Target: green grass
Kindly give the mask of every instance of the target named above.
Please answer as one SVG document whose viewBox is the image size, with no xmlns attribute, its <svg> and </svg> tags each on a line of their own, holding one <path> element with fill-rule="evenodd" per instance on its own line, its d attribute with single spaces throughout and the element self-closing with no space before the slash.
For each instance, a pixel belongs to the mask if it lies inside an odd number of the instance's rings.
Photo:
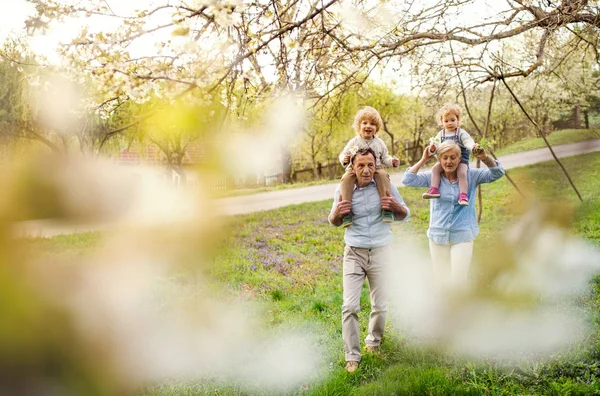
<svg viewBox="0 0 600 396">
<path fill-rule="evenodd" d="M 492 363 L 475 363 L 462 360 L 440 349 L 407 347 L 403 343 L 403 336 L 390 325 L 382 348 L 384 357 L 365 356 L 356 375 L 344 373 L 340 325 L 342 231 L 331 226 L 325 221 L 332 202 L 323 201 L 238 217 L 230 236 L 223 244 L 224 248 L 215 259 L 212 273 L 216 281 L 224 284 L 228 293 L 249 294 L 266 305 L 263 321 L 273 327 L 305 320 L 318 323 L 325 330 L 321 340 L 323 349 L 329 352 L 333 368 L 326 379 L 297 393 L 316 395 L 463 394 L 596 394 L 600 392 L 599 341 L 570 357 L 531 367 L 501 368 Z M 483 200 L 484 209 L 480 236 L 476 242 L 475 261 L 489 253 L 489 247 L 494 244 L 498 233 L 524 210 L 520 197 L 505 178 L 484 187 Z M 576 220 L 571 226 L 583 236 L 600 245 L 598 222 L 600 218 L 600 204 L 595 195 L 600 189 L 600 154 L 590 154 L 563 160 L 586 201 L 576 213 Z M 537 200 L 549 202 L 559 198 L 575 208 L 579 202 L 555 162 L 510 171 L 511 176 L 530 198 L 535 190 Z M 426 244 L 425 232 L 428 222 L 428 203 L 420 199 L 421 189 L 402 188 L 401 193 L 410 206 L 413 214 L 411 222 L 395 226 L 395 239 L 417 235 L 420 243 Z M 368 318 L 368 294 L 366 286 L 361 296 L 362 310 L 359 317 L 363 339 Z M 599 284 L 597 280 L 586 301 L 587 306 L 600 307 Z M 218 394 L 245 394 L 243 390 L 234 391 L 217 387 L 211 390 L 210 386 L 203 391 Z M 177 386 L 165 392 L 156 389 L 150 394 L 178 394 Z"/>
<path fill-rule="evenodd" d="M 473 362 L 446 351 L 441 347 L 416 347 L 405 344 L 406 335 L 389 323 L 381 356 L 365 356 L 357 373 L 351 375 L 344 372 L 341 334 L 340 309 L 342 303 L 341 268 L 343 245 L 343 231 L 328 225 L 326 218 L 332 203 L 327 200 L 236 217 L 228 235 L 222 242 L 210 268 L 212 279 L 224 295 L 234 295 L 261 303 L 261 321 L 272 329 L 283 329 L 296 323 L 311 322 L 320 328 L 319 345 L 330 360 L 330 369 L 323 380 L 292 392 L 298 394 L 321 395 L 408 395 L 412 394 L 443 395 L 455 394 L 474 395 L 488 394 L 499 395 L 527 394 L 576 395 L 600 394 L 600 277 L 592 280 L 590 292 L 578 299 L 581 308 L 593 311 L 594 335 L 583 344 L 549 362 L 535 363 L 522 362 L 509 368 L 501 367 L 491 360 Z M 596 196 L 600 190 L 600 154 L 594 153 L 562 160 L 585 199 L 581 205 L 557 165 L 552 162 L 511 170 L 510 175 L 529 198 L 522 199 L 505 178 L 483 186 L 483 215 L 480 235 L 475 244 L 475 261 L 486 261 L 498 240 L 498 235 L 525 210 L 534 197 L 536 204 L 559 201 L 567 204 L 567 209 L 553 213 L 552 221 L 562 222 L 583 237 L 600 247 L 600 199 Z M 411 208 L 412 218 L 410 222 L 394 225 L 394 240 L 401 241 L 408 236 L 417 236 L 417 243 L 427 244 L 425 233 L 428 225 L 428 202 L 420 199 L 422 189 L 401 188 L 400 192 Z M 204 394 L 237 395 L 253 393 L 241 388 L 208 383 L 181 383 L 169 382 L 144 390 L 143 394 L 156 395 Z M 96 234 L 68 236 L 29 242 L 34 247 L 51 251 L 87 249 L 101 237 Z M 369 297 L 366 285 L 361 296 L 362 310 L 359 315 L 363 340 L 367 330 Z"/>
<path fill-rule="evenodd" d="M 550 144 L 553 146 L 565 144 L 594 139 L 600 139 L 600 129 L 580 129 L 572 130 L 568 129 L 566 130 L 560 130 L 552 132 L 547 138 Z M 495 155 L 500 156 L 524 151 L 528 151 L 537 149 L 547 147 L 543 139 L 541 138 L 528 138 L 499 149 L 495 151 Z"/>
</svg>

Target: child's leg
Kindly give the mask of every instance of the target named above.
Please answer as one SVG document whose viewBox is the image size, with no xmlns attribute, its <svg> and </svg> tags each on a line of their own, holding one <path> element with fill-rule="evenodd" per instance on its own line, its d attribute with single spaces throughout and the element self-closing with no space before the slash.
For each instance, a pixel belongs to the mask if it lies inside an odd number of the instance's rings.
<svg viewBox="0 0 600 396">
<path fill-rule="evenodd" d="M 458 176 L 459 187 L 459 191 L 462 193 L 467 193 L 468 191 L 468 165 L 463 163 L 460 163 L 457 170 Z M 433 181 L 433 177 L 432 175 L 432 179 Z"/>
<path fill-rule="evenodd" d="M 468 194 L 468 177 L 467 175 L 468 165 L 464 163 L 460 163 L 457 170 L 459 187 L 459 191 L 460 191 L 458 200 L 458 204 L 464 206 L 469 205 Z"/>
<path fill-rule="evenodd" d="M 436 162 L 432 169 L 432 172 L 431 187 L 435 187 L 435 188 L 439 189 L 439 187 L 441 179 L 441 174 L 442 170 L 440 162 Z"/>
<path fill-rule="evenodd" d="M 432 178 L 431 185 L 427 192 L 422 195 L 422 199 L 435 199 L 440 197 L 439 186 L 440 185 L 442 168 L 440 163 L 438 162 L 432 167 Z"/>
<path fill-rule="evenodd" d="M 347 170 L 343 176 L 340 182 L 340 200 L 352 201 L 352 195 L 355 184 L 357 179 L 355 173 L 351 170 Z M 343 216 L 343 221 L 341 226 L 344 228 L 349 227 L 353 222 L 353 216 L 352 211 Z"/>
<path fill-rule="evenodd" d="M 373 178 L 377 186 L 378 191 L 381 197 L 387 196 L 385 192 L 390 191 L 391 194 L 391 186 L 390 177 L 388 173 L 382 168 L 377 168 L 374 172 Z"/>
<path fill-rule="evenodd" d="M 388 173 L 382 168 L 377 168 L 374 173 L 373 177 L 377 186 L 378 191 L 381 197 L 386 197 L 388 190 L 391 195 L 391 186 L 390 177 Z M 381 215 L 382 213 L 382 222 L 390 223 L 394 221 L 394 215 L 392 211 L 388 209 L 383 209 Z"/>
<path fill-rule="evenodd" d="M 347 170 L 345 174 L 342 177 L 340 184 L 340 191 L 341 193 L 340 200 L 346 200 L 352 202 L 352 195 L 355 184 L 357 179 L 355 174 L 352 170 Z"/>
</svg>

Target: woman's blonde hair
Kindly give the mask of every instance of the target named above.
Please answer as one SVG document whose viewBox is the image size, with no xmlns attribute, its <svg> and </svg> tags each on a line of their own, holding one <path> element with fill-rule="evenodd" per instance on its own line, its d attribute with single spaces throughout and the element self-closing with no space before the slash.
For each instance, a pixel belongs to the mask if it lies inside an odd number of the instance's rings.
<svg viewBox="0 0 600 396">
<path fill-rule="evenodd" d="M 358 135 L 360 128 L 360 124 L 364 118 L 375 123 L 376 127 L 376 133 L 382 128 L 383 122 L 381 117 L 377 110 L 369 106 L 365 106 L 359 110 L 356 114 L 352 125 Z"/>
<path fill-rule="evenodd" d="M 442 106 L 439 110 L 436 115 L 436 120 L 438 123 L 438 125 L 443 126 L 442 118 L 446 115 L 448 114 L 452 114 L 456 116 L 458 121 L 460 121 L 462 113 L 460 108 L 457 104 L 453 104 L 447 103 Z"/>
<path fill-rule="evenodd" d="M 451 140 L 446 140 L 438 146 L 436 151 L 436 155 L 439 159 L 439 156 L 445 153 L 454 149 L 456 150 L 458 155 L 460 156 L 461 154 L 461 149 L 459 145 L 455 141 Z"/>
</svg>

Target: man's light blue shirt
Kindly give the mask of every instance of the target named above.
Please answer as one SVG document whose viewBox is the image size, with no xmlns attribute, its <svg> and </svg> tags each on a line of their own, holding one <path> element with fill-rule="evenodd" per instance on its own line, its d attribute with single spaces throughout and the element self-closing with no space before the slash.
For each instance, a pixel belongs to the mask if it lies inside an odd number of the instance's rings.
<svg viewBox="0 0 600 396">
<path fill-rule="evenodd" d="M 459 188 L 458 181 L 450 182 L 442 175 L 439 188 L 441 196 L 437 199 L 430 199 L 430 221 L 427 235 L 435 244 L 454 244 L 472 241 L 480 233 L 476 218 L 475 205 L 476 189 L 479 184 L 492 182 L 502 177 L 505 172 L 498 162 L 496 167 L 488 168 L 468 168 L 468 192 L 469 206 L 462 206 L 458 204 Z M 402 182 L 405 186 L 416 187 L 431 187 L 431 171 L 425 172 L 411 173 L 406 170 Z"/>
<path fill-rule="evenodd" d="M 344 238 L 346 245 L 353 247 L 364 248 L 374 248 L 384 246 L 390 244 L 392 239 L 391 223 L 383 223 L 381 203 L 381 199 L 374 180 L 372 180 L 370 184 L 365 187 L 360 188 L 355 185 L 352 197 L 352 202 L 353 224 L 346 228 Z M 408 211 L 402 222 L 409 218 L 410 212 L 407 206 L 404 202 L 396 187 L 392 183 L 391 190 L 392 197 Z M 340 186 L 338 185 L 335 192 L 331 213 L 333 214 L 340 198 Z"/>
</svg>

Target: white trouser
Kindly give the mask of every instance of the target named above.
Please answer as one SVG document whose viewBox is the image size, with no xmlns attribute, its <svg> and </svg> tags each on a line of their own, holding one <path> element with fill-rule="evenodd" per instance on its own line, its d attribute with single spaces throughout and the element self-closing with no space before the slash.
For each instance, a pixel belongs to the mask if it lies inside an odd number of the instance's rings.
<svg viewBox="0 0 600 396">
<path fill-rule="evenodd" d="M 449 245 L 441 245 L 429 240 L 430 253 L 432 258 L 434 278 L 438 283 L 453 286 L 453 287 L 465 285 L 467 282 L 469 269 L 472 257 L 473 249 L 473 241 Z"/>
</svg>

